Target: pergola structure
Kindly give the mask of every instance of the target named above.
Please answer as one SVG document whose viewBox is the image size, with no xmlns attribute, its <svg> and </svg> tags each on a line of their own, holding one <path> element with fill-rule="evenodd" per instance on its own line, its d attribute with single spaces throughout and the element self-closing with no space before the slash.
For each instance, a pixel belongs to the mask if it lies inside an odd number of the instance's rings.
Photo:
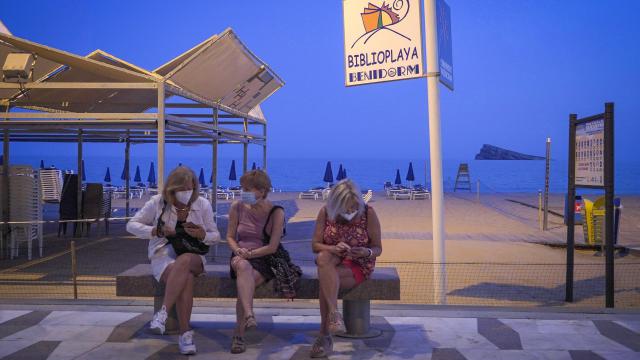
<svg viewBox="0 0 640 360">
<path fill-rule="evenodd" d="M 9 53 L 31 53 L 35 59 L 29 81 L 20 83 L 0 81 L 0 129 L 4 132 L 3 193 L 8 194 L 9 179 L 10 142 L 72 142 L 78 144 L 78 176 L 82 177 L 82 143 L 125 143 L 125 163 L 128 170 L 130 143 L 157 143 L 158 189 L 162 190 L 165 171 L 165 143 L 212 145 L 213 190 L 216 186 L 218 144 L 243 144 L 243 172 L 247 170 L 248 144 L 255 144 L 263 147 L 263 169 L 267 168 L 267 122 L 259 105 L 285 84 L 275 72 L 248 49 L 231 29 L 211 37 L 153 71 L 148 71 L 100 50 L 83 57 L 25 40 L 0 32 L 0 67 Z M 2 196 L 4 222 L 8 221 L 8 196 Z M 215 207 L 215 190 L 212 199 Z"/>
</svg>

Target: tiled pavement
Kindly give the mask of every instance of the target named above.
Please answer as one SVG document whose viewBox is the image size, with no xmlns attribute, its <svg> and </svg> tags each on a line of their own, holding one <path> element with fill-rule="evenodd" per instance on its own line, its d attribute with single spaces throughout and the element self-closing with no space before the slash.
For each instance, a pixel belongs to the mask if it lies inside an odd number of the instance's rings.
<svg viewBox="0 0 640 360">
<path fill-rule="evenodd" d="M 379 338 L 364 340 L 351 340 L 335 338 L 334 352 L 329 359 L 586 359 L 640 359 L 640 314 L 617 315 L 570 313 L 555 314 L 541 312 L 542 316 L 529 313 L 522 315 L 495 310 L 487 311 L 480 309 L 476 311 L 374 311 L 373 325 L 384 332 Z M 151 314 L 134 309 L 100 307 L 98 311 L 88 311 L 86 307 L 72 307 L 32 311 L 28 306 L 14 306 L 0 305 L 0 359 L 163 359 L 186 358 L 178 353 L 176 335 L 156 336 L 145 331 Z M 196 308 L 192 318 L 199 358 L 216 359 L 305 359 L 318 328 L 319 318 L 315 309 L 281 309 L 276 312 L 258 311 L 259 330 L 248 337 L 249 347 L 246 353 L 232 356 L 228 351 L 235 317 L 229 308 Z"/>
</svg>

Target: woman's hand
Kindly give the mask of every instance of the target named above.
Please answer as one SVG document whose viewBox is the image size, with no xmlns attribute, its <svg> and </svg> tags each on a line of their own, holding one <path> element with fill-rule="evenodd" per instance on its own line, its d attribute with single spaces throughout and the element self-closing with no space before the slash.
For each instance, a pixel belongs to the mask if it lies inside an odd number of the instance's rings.
<svg viewBox="0 0 640 360">
<path fill-rule="evenodd" d="M 354 247 L 349 250 L 349 255 L 353 258 L 358 258 L 369 257 L 370 253 L 371 253 L 369 249 L 370 248 L 362 247 Z"/>
<path fill-rule="evenodd" d="M 191 236 L 200 240 L 204 240 L 206 233 L 203 227 L 189 222 L 184 224 L 184 228 L 186 233 Z"/>
<path fill-rule="evenodd" d="M 343 242 L 339 242 L 333 249 L 335 249 L 335 254 L 340 256 L 344 256 L 348 253 L 351 248 L 349 245 Z"/>
<path fill-rule="evenodd" d="M 160 237 L 173 236 L 176 234 L 175 230 L 167 226 L 164 226 L 159 234 L 158 235 L 157 228 L 158 227 L 154 227 L 152 230 L 152 236 L 156 237 Z"/>
<path fill-rule="evenodd" d="M 239 248 L 234 251 L 235 255 L 244 259 L 248 259 L 249 257 L 249 250 L 245 248 Z"/>
</svg>

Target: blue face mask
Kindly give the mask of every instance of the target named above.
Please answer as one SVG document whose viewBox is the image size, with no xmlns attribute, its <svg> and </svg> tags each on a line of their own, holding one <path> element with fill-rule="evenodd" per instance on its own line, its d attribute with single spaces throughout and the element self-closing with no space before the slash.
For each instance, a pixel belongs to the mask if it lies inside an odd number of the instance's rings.
<svg viewBox="0 0 640 360">
<path fill-rule="evenodd" d="M 250 191 L 243 191 L 241 194 L 241 200 L 242 202 L 250 205 L 254 205 L 257 201 L 256 197 L 254 193 Z"/>
</svg>

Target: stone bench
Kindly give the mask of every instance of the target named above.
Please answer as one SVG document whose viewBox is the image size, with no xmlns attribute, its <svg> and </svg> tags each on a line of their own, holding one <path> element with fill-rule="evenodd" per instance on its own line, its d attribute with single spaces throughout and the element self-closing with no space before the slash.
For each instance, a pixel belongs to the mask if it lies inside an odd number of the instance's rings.
<svg viewBox="0 0 640 360">
<path fill-rule="evenodd" d="M 376 268 L 371 278 L 365 281 L 353 289 L 341 291 L 339 296 L 343 301 L 343 314 L 347 331 L 343 336 L 347 337 L 364 338 L 378 336 L 381 332 L 370 328 L 370 300 L 400 300 L 400 282 L 398 274 L 395 268 Z M 139 264 L 120 274 L 116 278 L 116 295 L 132 297 L 154 297 L 154 312 L 158 311 L 162 305 L 164 294 L 164 285 L 159 283 L 153 278 L 150 264 Z M 194 286 L 194 298 L 237 298 L 236 282 L 229 277 L 229 265 L 205 265 L 206 276 L 197 277 Z M 296 299 L 318 299 L 319 293 L 319 285 L 316 266 L 302 267 L 303 275 L 299 281 Z M 256 288 L 254 298 L 282 298 L 274 290 L 272 280 Z M 177 328 L 175 309 L 170 309 L 167 324 L 167 330 Z"/>
</svg>

